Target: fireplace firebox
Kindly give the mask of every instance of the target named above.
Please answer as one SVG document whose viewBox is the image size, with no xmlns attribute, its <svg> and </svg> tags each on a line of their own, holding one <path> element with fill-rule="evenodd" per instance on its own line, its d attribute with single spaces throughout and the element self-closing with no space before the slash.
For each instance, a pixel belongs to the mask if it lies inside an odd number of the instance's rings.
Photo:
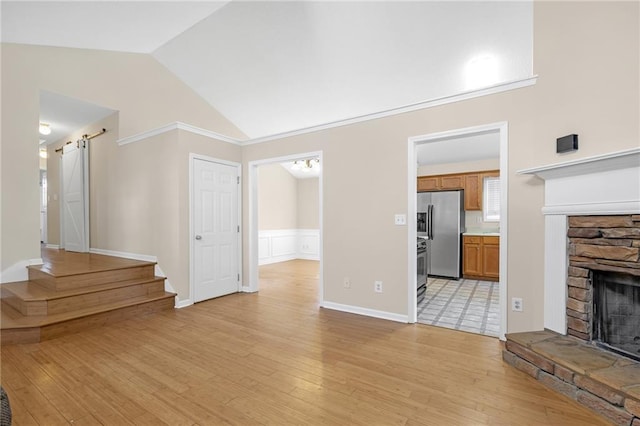
<svg viewBox="0 0 640 426">
<path fill-rule="evenodd" d="M 634 359 L 640 361 L 640 277 L 625 273 L 605 271 L 592 271 L 593 291 L 593 341 L 600 346 Z"/>
</svg>

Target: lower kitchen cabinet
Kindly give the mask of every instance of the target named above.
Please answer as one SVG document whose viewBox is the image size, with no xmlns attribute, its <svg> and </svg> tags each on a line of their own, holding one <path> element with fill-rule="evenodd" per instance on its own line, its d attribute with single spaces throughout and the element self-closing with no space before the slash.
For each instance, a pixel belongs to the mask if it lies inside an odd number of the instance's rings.
<svg viewBox="0 0 640 426">
<path fill-rule="evenodd" d="M 463 236 L 463 278 L 478 279 L 492 281 L 499 281 L 499 236 Z"/>
</svg>

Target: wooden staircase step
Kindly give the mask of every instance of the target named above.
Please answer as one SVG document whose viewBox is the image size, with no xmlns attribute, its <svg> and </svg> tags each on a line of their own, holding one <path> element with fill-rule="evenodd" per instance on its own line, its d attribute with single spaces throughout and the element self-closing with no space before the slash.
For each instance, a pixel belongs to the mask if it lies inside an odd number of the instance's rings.
<svg viewBox="0 0 640 426">
<path fill-rule="evenodd" d="M 1 333 L 0 340 L 1 344 L 22 343 L 33 343 L 88 329 L 110 324 L 125 319 L 167 309 L 173 309 L 175 304 L 175 293 L 163 292 L 142 296 L 132 297 L 124 301 L 118 301 L 56 314 L 26 316 L 5 302 L 0 304 L 0 313 Z"/>
<path fill-rule="evenodd" d="M 3 284 L 0 288 L 2 300 L 24 315 L 28 316 L 54 314 L 80 309 L 90 306 L 96 306 L 129 298 L 164 292 L 164 277 L 153 277 L 134 280 L 120 281 L 95 285 L 90 287 L 73 288 L 66 290 L 53 290 L 35 282 L 27 281 Z"/>
<path fill-rule="evenodd" d="M 63 272 L 50 272 L 51 269 L 39 266 L 28 266 L 29 281 L 32 281 L 44 287 L 54 290 L 67 290 L 77 288 L 97 286 L 103 284 L 115 282 L 148 278 L 153 278 L 155 275 L 155 264 L 151 262 L 131 261 L 136 263 L 123 267 L 107 267 L 99 269 L 94 269 L 82 272 L 81 271 Z"/>
<path fill-rule="evenodd" d="M 43 265 L 28 266 L 29 281 L 3 284 L 0 288 L 0 344 L 37 342 L 91 328 L 99 327 L 123 319 L 163 310 L 174 309 L 176 293 L 164 292 L 165 277 L 155 277 L 155 263 L 89 253 L 75 253 L 62 250 L 42 249 Z"/>
</svg>

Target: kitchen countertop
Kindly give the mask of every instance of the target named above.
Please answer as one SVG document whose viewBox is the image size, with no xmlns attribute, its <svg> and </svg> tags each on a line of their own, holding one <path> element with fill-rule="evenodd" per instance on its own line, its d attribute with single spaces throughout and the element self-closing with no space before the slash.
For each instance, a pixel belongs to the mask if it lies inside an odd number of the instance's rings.
<svg viewBox="0 0 640 426">
<path fill-rule="evenodd" d="M 465 232 L 461 235 L 466 236 L 500 236 L 500 235 L 499 231 L 491 231 L 475 230 L 471 230 L 466 232 Z"/>
</svg>

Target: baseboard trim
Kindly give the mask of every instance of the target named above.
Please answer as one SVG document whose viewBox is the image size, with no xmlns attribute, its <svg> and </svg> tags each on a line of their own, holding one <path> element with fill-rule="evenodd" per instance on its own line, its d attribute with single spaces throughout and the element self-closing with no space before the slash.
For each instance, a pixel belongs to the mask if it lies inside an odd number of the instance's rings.
<svg viewBox="0 0 640 426">
<path fill-rule="evenodd" d="M 324 301 L 321 306 L 321 307 L 334 310 L 383 319 L 403 323 L 409 323 L 408 316 L 389 312 L 370 309 L 356 306 L 340 304 L 338 303 Z"/>
<path fill-rule="evenodd" d="M 44 263 L 42 258 L 35 258 L 17 262 L 17 263 L 0 272 L 0 283 L 6 283 L 13 282 L 24 281 L 28 280 L 28 271 L 27 267 L 33 265 L 40 265 Z"/>
<path fill-rule="evenodd" d="M 57 244 L 47 244 L 49 243 L 45 244 L 45 247 L 49 249 L 54 249 L 59 250 L 60 248 L 61 247 Z"/>
<path fill-rule="evenodd" d="M 178 309 L 184 308 L 190 306 L 191 306 L 194 304 L 192 300 L 190 299 L 180 300 L 176 297 L 177 302 L 176 300 L 175 308 Z"/>
<path fill-rule="evenodd" d="M 250 286 L 242 286 L 241 292 L 248 293 L 254 293 L 258 292 L 256 290 L 252 290 Z"/>
</svg>

